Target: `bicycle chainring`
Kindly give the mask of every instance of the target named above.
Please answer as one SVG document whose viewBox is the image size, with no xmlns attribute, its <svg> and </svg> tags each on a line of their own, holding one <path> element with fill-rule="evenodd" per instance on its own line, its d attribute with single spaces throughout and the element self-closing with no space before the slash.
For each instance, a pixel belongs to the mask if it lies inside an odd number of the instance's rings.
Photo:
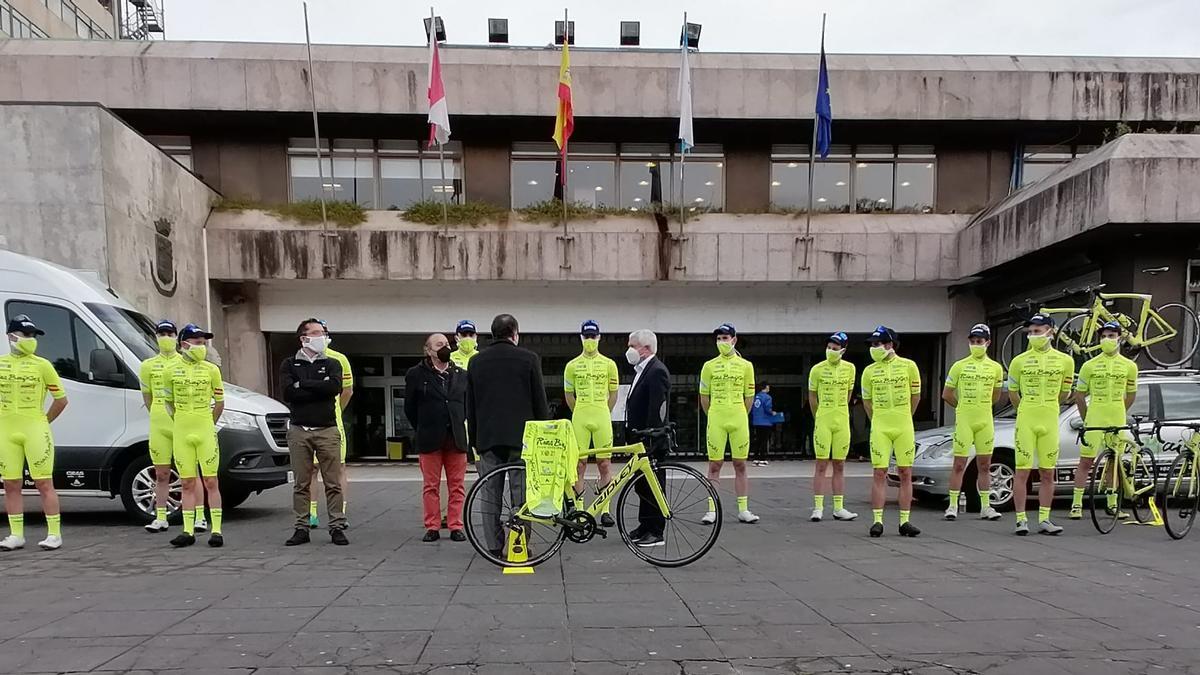
<svg viewBox="0 0 1200 675">
<path fill-rule="evenodd" d="M 563 518 L 566 530 L 566 538 L 575 543 L 587 543 L 595 537 L 597 530 L 597 522 L 591 514 L 585 511 L 574 511 L 569 513 Z"/>
</svg>

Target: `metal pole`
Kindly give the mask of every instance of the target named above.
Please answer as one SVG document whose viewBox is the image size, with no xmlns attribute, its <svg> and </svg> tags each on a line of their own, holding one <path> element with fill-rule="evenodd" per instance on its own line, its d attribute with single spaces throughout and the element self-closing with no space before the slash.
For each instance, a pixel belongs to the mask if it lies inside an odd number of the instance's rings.
<svg viewBox="0 0 1200 675">
<path fill-rule="evenodd" d="M 812 239 L 811 238 L 811 227 L 814 197 L 815 169 L 818 121 L 814 103 L 814 112 L 809 159 L 808 195 L 806 215 L 806 223 L 804 240 L 805 244 L 802 269 L 808 269 Z M 823 13 L 822 18 L 821 47 L 823 52 L 823 46 L 825 27 L 825 14 Z M 816 92 L 817 96 L 820 96 L 820 92 Z"/>
<path fill-rule="evenodd" d="M 679 143 L 680 153 L 680 237 L 683 233 L 683 227 L 686 223 L 685 168 L 686 153 L 683 149 L 683 142 L 681 138 Z M 680 37 L 682 44 L 682 49 L 686 51 L 688 49 L 686 41 L 687 39 L 687 14 L 685 10 L 683 17 L 683 24 Z"/>
<path fill-rule="evenodd" d="M 438 139 L 439 158 L 441 174 L 441 182 L 440 189 L 442 198 L 443 224 L 443 235 L 448 234 L 448 208 L 446 192 L 446 174 L 445 169 L 444 146 Z M 432 41 L 437 39 L 436 18 L 434 9 L 431 5 L 430 12 L 431 10 L 430 20 L 431 18 L 429 39 Z"/>
<path fill-rule="evenodd" d="M 321 208 L 323 241 L 328 232 L 326 202 L 324 194 L 325 186 L 320 141 L 317 107 L 315 95 L 315 74 L 313 68 L 307 6 L 307 2 L 303 2 L 308 70 L 308 80 L 313 121 L 315 146 L 317 158 L 318 173 L 320 182 L 319 199 Z M 323 242 L 323 252 L 325 247 Z"/>
<path fill-rule="evenodd" d="M 568 206 L 569 192 L 568 187 L 569 183 L 568 150 L 568 139 L 564 137 L 563 142 L 562 165 L 562 197 L 563 215 L 563 235 L 565 243 L 568 234 Z M 564 8 L 564 20 L 563 49 L 567 50 L 569 46 L 569 38 L 570 34 L 568 9 Z M 567 262 L 566 257 L 566 245 L 564 242 L 564 266 Z M 571 95 L 573 100 L 573 82 Z"/>
</svg>

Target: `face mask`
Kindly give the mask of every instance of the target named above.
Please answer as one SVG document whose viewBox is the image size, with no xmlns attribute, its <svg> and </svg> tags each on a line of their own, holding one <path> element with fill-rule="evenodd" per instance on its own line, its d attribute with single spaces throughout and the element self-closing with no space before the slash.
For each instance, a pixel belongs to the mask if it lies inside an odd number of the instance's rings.
<svg viewBox="0 0 1200 675">
<path fill-rule="evenodd" d="M 1049 335 L 1029 335 L 1028 338 L 1029 345 L 1034 349 L 1039 350 L 1045 349 L 1049 344 Z"/>
<path fill-rule="evenodd" d="M 182 353 L 193 361 L 198 363 L 205 360 L 207 352 L 207 347 L 204 345 L 190 345 L 184 349 Z"/>
<path fill-rule="evenodd" d="M 475 351 L 477 340 L 473 337 L 462 337 L 458 339 L 458 350 L 465 354 L 469 354 Z"/>
<path fill-rule="evenodd" d="M 830 363 L 836 363 L 840 361 L 842 357 L 843 350 L 831 349 L 826 349 L 826 360 Z"/>
<path fill-rule="evenodd" d="M 730 342 L 717 342 L 717 348 L 720 355 L 725 356 L 730 355 L 733 351 L 734 345 Z"/>
<path fill-rule="evenodd" d="M 313 337 L 306 337 L 304 341 L 304 346 L 308 349 L 319 354 L 325 351 L 327 344 L 327 338 L 323 336 L 317 336 Z"/>
<path fill-rule="evenodd" d="M 449 362 L 450 360 L 451 351 L 448 345 L 446 345 L 439 348 L 436 352 L 436 357 L 440 362 L 445 363 Z"/>
<path fill-rule="evenodd" d="M 582 340 L 583 350 L 584 354 L 593 355 L 597 353 L 599 340 L 588 338 Z"/>
<path fill-rule="evenodd" d="M 978 358 L 982 358 L 986 356 L 987 350 L 987 345 L 977 345 L 973 344 L 969 346 L 970 354 L 973 357 Z"/>
<path fill-rule="evenodd" d="M 159 351 L 164 354 L 168 354 L 174 352 L 177 348 L 176 338 L 168 336 L 158 336 L 156 341 Z"/>
<path fill-rule="evenodd" d="M 1115 338 L 1103 338 L 1100 342 L 1100 347 L 1102 352 L 1107 355 L 1112 355 L 1118 352 L 1117 351 L 1119 346 L 1119 340 Z"/>
<path fill-rule="evenodd" d="M 635 366 L 641 362 L 641 357 L 637 350 L 631 347 L 626 350 L 625 356 L 628 363 Z"/>
<path fill-rule="evenodd" d="M 15 353 L 23 355 L 31 355 L 36 351 L 37 345 L 37 339 L 29 337 L 21 337 L 11 344 L 11 348 Z"/>
<path fill-rule="evenodd" d="M 890 352 L 891 351 L 881 346 L 872 346 L 870 349 L 870 354 L 874 362 L 881 362 L 889 356 Z"/>
</svg>

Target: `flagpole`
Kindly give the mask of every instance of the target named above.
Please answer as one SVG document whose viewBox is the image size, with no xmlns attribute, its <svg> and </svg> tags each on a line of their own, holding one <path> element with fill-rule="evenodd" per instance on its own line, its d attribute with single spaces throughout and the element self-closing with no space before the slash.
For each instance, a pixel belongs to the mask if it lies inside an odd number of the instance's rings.
<svg viewBox="0 0 1200 675">
<path fill-rule="evenodd" d="M 308 81 L 310 92 L 311 109 L 313 120 L 315 147 L 316 148 L 318 172 L 320 184 L 319 197 L 321 209 L 323 236 L 327 231 L 327 219 L 326 202 L 324 194 L 325 186 L 322 161 L 317 107 L 315 95 L 315 77 L 313 66 L 307 7 L 307 2 L 303 2 L 303 9 L 305 28 L 308 70 Z"/>
<path fill-rule="evenodd" d="M 681 138 L 679 145 L 680 151 L 680 237 L 683 233 L 683 228 L 686 222 L 685 171 L 686 152 L 683 147 L 683 142 Z M 682 49 L 686 52 L 687 48 L 687 12 L 683 12 L 683 22 L 680 39 L 682 44 Z M 683 94 L 681 91 L 681 98 Z"/>
<path fill-rule="evenodd" d="M 568 156 L 568 139 L 564 137 L 562 151 L 562 174 L 561 178 L 562 182 L 563 234 L 564 238 L 568 236 L 568 198 L 569 193 L 568 188 L 569 181 Z M 563 50 L 568 49 L 570 33 L 569 26 L 568 9 L 564 7 L 564 19 Z M 566 251 L 564 247 L 564 259 L 566 256 Z"/>
<path fill-rule="evenodd" d="M 439 151 L 439 159 L 441 174 L 441 179 L 440 190 L 442 198 L 443 224 L 443 235 L 448 234 L 448 207 L 446 193 L 446 175 L 445 168 L 444 145 L 439 138 L 435 135 Z M 435 41 L 437 37 L 436 18 L 434 9 L 431 5 L 431 19 L 429 37 L 430 41 Z"/>
<path fill-rule="evenodd" d="M 804 238 L 805 244 L 802 269 L 808 270 L 812 242 L 811 235 L 811 227 L 814 197 L 816 145 L 817 145 L 819 120 L 814 105 L 814 111 L 809 159 L 808 194 L 807 202 L 805 234 Z M 824 39 L 826 14 L 822 13 L 821 53 L 824 54 Z M 819 90 L 815 95 L 820 96 Z"/>
</svg>

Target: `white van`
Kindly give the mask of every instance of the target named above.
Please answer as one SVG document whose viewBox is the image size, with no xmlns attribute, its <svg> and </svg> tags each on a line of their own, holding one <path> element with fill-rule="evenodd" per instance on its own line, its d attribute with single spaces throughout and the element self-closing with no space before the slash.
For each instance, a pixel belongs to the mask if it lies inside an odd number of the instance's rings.
<svg viewBox="0 0 1200 675">
<path fill-rule="evenodd" d="M 149 522 L 153 515 L 153 481 L 148 452 L 149 415 L 143 403 L 138 376 L 141 362 L 157 353 L 153 322 L 101 285 L 98 279 L 42 260 L 0 250 L 0 295 L 5 323 L 16 315 L 26 314 L 47 334 L 39 338 L 37 353 L 52 362 L 63 382 L 70 404 L 52 426 L 56 450 L 54 485 L 65 496 L 120 497 L 126 510 L 137 519 Z M 234 508 L 254 493 L 288 482 L 289 458 L 286 447 L 287 409 L 278 401 L 226 383 L 226 408 L 219 422 L 220 469 L 219 476 L 224 509 Z M 172 511 L 178 510 L 179 480 L 172 472 Z M 0 353 L 8 353 L 8 340 L 0 340 Z M 25 488 L 34 488 L 26 473 Z"/>
</svg>

